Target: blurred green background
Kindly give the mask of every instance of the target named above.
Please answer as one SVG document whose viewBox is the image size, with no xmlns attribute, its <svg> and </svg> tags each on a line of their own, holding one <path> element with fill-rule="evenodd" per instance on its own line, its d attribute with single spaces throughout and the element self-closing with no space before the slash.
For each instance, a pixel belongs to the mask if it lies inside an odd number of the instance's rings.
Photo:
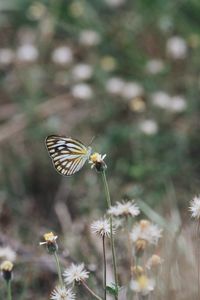
<svg viewBox="0 0 200 300">
<path fill-rule="evenodd" d="M 108 175 L 113 202 L 125 199 L 140 198 L 165 216 L 172 207 L 179 208 L 183 218 L 187 212 L 185 208 L 192 195 L 199 192 L 200 150 L 199 118 L 200 106 L 199 95 L 200 87 L 200 4 L 198 0 L 187 1 L 109 0 L 74 1 L 54 0 L 48 1 L 0 0 L 0 7 L 0 150 L 0 208 L 1 244 L 12 242 L 19 252 L 24 250 L 27 257 L 34 256 L 35 251 L 40 251 L 37 245 L 42 233 L 50 229 L 60 233 L 62 228 L 62 218 L 59 204 L 64 204 L 73 222 L 80 224 L 82 220 L 105 210 L 100 179 L 86 164 L 81 172 L 69 178 L 60 177 L 53 168 L 44 145 L 45 137 L 50 134 L 57 134 L 69 136 L 79 139 L 87 146 L 94 136 L 93 150 L 107 155 Z M 32 290 L 38 285 L 42 286 L 44 279 L 40 273 L 40 281 L 32 283 Z M 25 299 L 32 299 L 31 293 Z"/>
</svg>

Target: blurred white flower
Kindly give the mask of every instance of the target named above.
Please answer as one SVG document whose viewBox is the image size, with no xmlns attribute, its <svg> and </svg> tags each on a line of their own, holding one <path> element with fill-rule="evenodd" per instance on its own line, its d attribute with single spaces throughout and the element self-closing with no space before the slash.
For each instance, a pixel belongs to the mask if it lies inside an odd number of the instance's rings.
<svg viewBox="0 0 200 300">
<path fill-rule="evenodd" d="M 155 75 L 163 71 L 165 66 L 163 61 L 160 59 L 153 59 L 149 60 L 146 64 L 146 68 L 145 66 L 147 72 L 150 74 Z"/>
<path fill-rule="evenodd" d="M 59 286 L 55 288 L 52 292 L 50 296 L 50 299 L 55 300 L 73 300 L 75 299 L 75 295 L 72 291 L 72 289 L 66 289 L 65 287 L 61 287 Z"/>
<path fill-rule="evenodd" d="M 117 7 L 121 5 L 127 1 L 125 0 L 104 0 L 106 4 L 112 7 Z"/>
<path fill-rule="evenodd" d="M 168 109 L 170 105 L 170 96 L 166 93 L 162 91 L 158 91 L 154 93 L 153 92 L 152 97 L 151 95 L 153 105 L 154 105 L 160 108 L 164 109 Z"/>
<path fill-rule="evenodd" d="M 100 34 L 97 32 L 93 30 L 87 29 L 89 30 L 84 30 L 80 32 L 80 34 L 79 38 L 80 44 L 84 45 L 85 46 L 94 46 L 99 44 L 101 40 Z"/>
<path fill-rule="evenodd" d="M 73 60 L 73 54 L 71 48 L 70 48 L 66 46 L 60 46 L 56 48 L 55 48 L 52 53 L 52 60 L 55 64 L 62 65 L 66 65 L 70 64 Z"/>
<path fill-rule="evenodd" d="M 122 97 L 123 97 L 130 100 L 132 99 L 143 95 L 144 91 L 143 87 L 138 83 L 136 82 L 129 82 L 124 84 L 121 92 Z"/>
<path fill-rule="evenodd" d="M 79 64 L 75 65 L 73 69 L 72 70 L 72 75 L 75 80 L 86 80 L 90 79 L 93 73 L 93 69 L 91 65 L 82 63 L 83 64 Z"/>
<path fill-rule="evenodd" d="M 101 237 L 110 237 L 110 224 L 109 220 L 105 219 L 102 219 L 92 222 L 91 226 L 91 230 L 93 234 L 94 233 L 100 236 Z M 115 228 L 113 228 L 113 235 L 115 232 Z"/>
<path fill-rule="evenodd" d="M 0 51 L 0 65 L 4 66 L 5 64 L 5 66 L 11 64 L 14 60 L 14 55 L 15 57 L 13 50 L 9 48 L 1 48 Z"/>
<path fill-rule="evenodd" d="M 175 96 L 171 97 L 170 107 L 169 107 L 172 112 L 181 112 L 186 110 L 187 106 L 186 99 L 184 97 L 180 96 L 176 95 L 178 96 Z"/>
<path fill-rule="evenodd" d="M 183 38 L 178 36 L 173 36 L 175 37 L 172 37 L 167 40 L 166 49 L 167 55 L 171 58 L 176 60 L 177 59 L 184 59 L 187 55 L 187 46 L 186 42 Z"/>
<path fill-rule="evenodd" d="M 65 270 L 63 274 L 64 279 L 65 283 L 70 284 L 74 282 L 77 283 L 86 280 L 89 276 L 89 272 L 84 269 L 84 265 L 83 263 L 78 265 L 72 263 L 70 267 L 66 269 Z"/>
<path fill-rule="evenodd" d="M 190 205 L 189 209 L 191 213 L 191 215 L 193 218 L 200 219 L 200 196 L 195 196 L 190 203 Z"/>
<path fill-rule="evenodd" d="M 146 264 L 146 268 L 150 270 L 150 269 L 154 269 L 161 265 L 163 263 L 163 259 L 158 255 L 155 254 L 151 256 L 148 260 Z"/>
<path fill-rule="evenodd" d="M 17 49 L 16 56 L 18 61 L 21 62 L 35 62 L 38 58 L 39 55 L 38 50 L 33 44 L 25 44 L 21 46 Z"/>
<path fill-rule="evenodd" d="M 118 203 L 114 206 L 111 206 L 109 210 L 108 211 L 109 214 L 116 216 L 130 216 L 134 217 L 138 215 L 139 215 L 140 211 L 138 207 L 134 202 L 133 200 L 131 201 L 125 202 L 119 203 L 121 202 L 116 202 Z"/>
<path fill-rule="evenodd" d="M 141 275 L 137 277 L 136 280 L 131 280 L 130 285 L 131 290 L 132 290 L 137 293 L 141 293 L 144 296 L 148 295 L 150 292 L 154 290 L 155 286 L 155 281 L 153 279 L 149 278 L 145 275 Z"/>
<path fill-rule="evenodd" d="M 164 16 L 162 16 L 159 21 L 159 24 L 158 24 L 161 30 L 161 31 L 166 32 L 168 32 L 172 30 L 174 23 L 173 25 L 173 20 L 170 16 L 166 15 Z"/>
<path fill-rule="evenodd" d="M 103 56 L 100 61 L 101 68 L 105 71 L 108 72 L 112 71 L 116 68 L 117 64 L 117 63 L 116 59 L 112 56 L 106 55 L 107 56 Z"/>
<path fill-rule="evenodd" d="M 90 86 L 90 85 L 84 83 L 80 83 L 78 84 L 77 84 L 73 86 L 71 91 L 73 96 L 73 97 L 84 100 L 90 99 L 93 96 L 93 92 Z"/>
<path fill-rule="evenodd" d="M 134 243 L 138 241 L 136 240 L 146 240 L 148 243 L 157 245 L 159 239 L 162 237 L 162 229 L 159 228 L 156 224 L 152 224 L 152 223 L 146 220 L 142 220 L 134 226 L 132 230 L 130 235 L 131 239 Z"/>
<path fill-rule="evenodd" d="M 3 247 L 0 247 L 0 258 L 4 260 L 8 260 L 9 261 L 14 262 L 16 258 L 16 253 L 11 247 L 7 246 Z"/>
<path fill-rule="evenodd" d="M 41 3 L 38 1 L 37 2 L 33 2 L 29 8 L 27 14 L 28 12 L 28 16 L 32 19 L 35 20 L 39 20 L 45 15 L 46 11 L 46 6 Z"/>
<path fill-rule="evenodd" d="M 106 84 L 106 88 L 107 92 L 108 92 L 112 94 L 118 95 L 121 94 L 123 88 L 125 83 L 124 82 L 121 78 L 115 77 L 113 77 L 109 79 Z"/>
<path fill-rule="evenodd" d="M 157 133 L 158 131 L 158 124 L 152 119 L 148 119 L 143 121 L 139 124 L 139 128 L 142 133 L 148 135 L 153 135 Z"/>
</svg>

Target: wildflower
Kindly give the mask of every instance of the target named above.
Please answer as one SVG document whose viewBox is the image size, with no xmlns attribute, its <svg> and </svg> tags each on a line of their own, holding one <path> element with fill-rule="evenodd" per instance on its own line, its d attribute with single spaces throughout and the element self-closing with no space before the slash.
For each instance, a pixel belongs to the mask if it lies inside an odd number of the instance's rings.
<svg viewBox="0 0 200 300">
<path fill-rule="evenodd" d="M 76 283 L 80 283 L 82 281 L 86 280 L 89 276 L 89 272 L 84 269 L 84 265 L 83 263 L 78 265 L 76 265 L 72 263 L 70 267 L 65 270 L 63 276 L 64 276 L 64 280 L 67 284 Z"/>
<path fill-rule="evenodd" d="M 1 48 L 0 51 L 0 65 L 5 66 L 6 66 L 12 63 L 14 59 L 14 51 L 13 53 L 12 49 L 6 48 Z"/>
<path fill-rule="evenodd" d="M 189 209 L 191 213 L 191 215 L 193 218 L 200 219 L 200 196 L 195 196 L 191 202 L 190 201 L 190 205 Z"/>
<path fill-rule="evenodd" d="M 134 226 L 131 232 L 130 236 L 132 241 L 136 244 L 137 240 L 144 240 L 148 242 L 149 244 L 153 244 L 155 245 L 157 244 L 159 239 L 162 235 L 162 231 L 156 224 L 152 224 L 152 223 L 146 220 L 141 220 L 139 223 Z"/>
<path fill-rule="evenodd" d="M 46 8 L 43 4 L 38 1 L 39 2 L 33 2 L 33 4 L 29 7 L 28 12 L 28 16 L 33 20 L 39 20 L 43 18 L 46 12 Z"/>
<path fill-rule="evenodd" d="M 133 271 L 136 276 L 137 277 L 143 274 L 144 274 L 144 269 L 139 265 L 137 265 L 133 267 Z"/>
<path fill-rule="evenodd" d="M 160 265 L 162 264 L 163 260 L 162 258 L 161 260 L 161 257 L 155 254 L 151 256 L 148 260 L 146 264 L 146 268 L 149 269 L 156 268 Z"/>
<path fill-rule="evenodd" d="M 54 254 L 58 249 L 58 247 L 56 241 L 58 237 L 53 234 L 53 232 L 48 232 L 50 233 L 45 233 L 44 236 L 43 235 L 45 241 L 44 242 L 40 242 L 40 245 L 46 245 L 47 247 L 47 249 L 50 254 Z"/>
<path fill-rule="evenodd" d="M 142 253 L 143 255 L 145 248 L 146 250 L 147 244 L 147 240 L 143 239 L 140 239 L 139 237 L 135 243 L 135 255 L 138 257 L 142 256 Z"/>
<path fill-rule="evenodd" d="M 107 55 L 108 56 L 103 56 L 101 59 L 100 63 L 103 70 L 109 72 L 109 71 L 113 71 L 116 68 L 117 64 L 117 63 L 114 57 Z"/>
<path fill-rule="evenodd" d="M 82 83 L 81 83 L 74 85 L 72 88 L 72 93 L 73 97 L 84 100 L 90 99 L 93 95 L 93 92 L 91 88 L 88 84 Z"/>
<path fill-rule="evenodd" d="M 153 105 L 154 105 L 160 108 L 164 109 L 168 109 L 170 105 L 170 100 L 171 100 L 169 95 L 166 93 L 162 91 L 158 91 L 154 93 L 153 92 L 151 99 L 152 97 L 152 101 Z"/>
<path fill-rule="evenodd" d="M 73 68 L 72 73 L 74 79 L 77 80 L 86 80 L 91 78 L 93 71 L 92 67 L 90 65 L 82 63 L 83 64 L 78 64 Z"/>
<path fill-rule="evenodd" d="M 81 31 L 79 39 L 80 43 L 81 44 L 85 46 L 95 46 L 99 44 L 101 40 L 101 38 L 98 32 L 97 32 L 93 30 L 87 29 L 89 30 L 85 30 Z"/>
<path fill-rule="evenodd" d="M 147 135 L 153 135 L 157 133 L 158 131 L 158 125 L 155 120 L 149 119 L 147 119 L 140 123 L 139 128 L 141 132 Z"/>
<path fill-rule="evenodd" d="M 109 210 L 108 211 L 109 214 L 116 216 L 123 216 L 127 217 L 130 216 L 134 217 L 138 215 L 139 215 L 140 211 L 138 207 L 134 202 L 133 200 L 131 201 L 125 202 L 119 203 L 121 202 L 116 202 L 118 203 L 114 206 L 111 206 Z"/>
<path fill-rule="evenodd" d="M 91 225 L 91 231 L 96 234 L 100 236 L 101 237 L 110 237 L 110 222 L 106 219 L 100 219 L 102 220 L 94 221 Z M 115 228 L 113 228 L 113 233 L 115 233 Z"/>
<path fill-rule="evenodd" d="M 121 92 L 122 97 L 123 97 L 128 100 L 130 100 L 134 98 L 139 97 L 143 95 L 144 91 L 143 87 L 138 83 L 136 82 L 127 82 L 129 83 L 125 83 Z"/>
<path fill-rule="evenodd" d="M 122 90 L 125 83 L 124 82 L 121 78 L 115 77 L 113 77 L 109 79 L 106 84 L 106 89 L 109 93 L 117 95 L 120 95 Z"/>
<path fill-rule="evenodd" d="M 173 112 L 175 112 L 179 113 L 185 110 L 187 106 L 186 101 L 184 97 L 180 96 L 176 95 L 178 96 L 171 97 L 171 101 L 169 109 Z"/>
<path fill-rule="evenodd" d="M 75 299 L 75 295 L 72 291 L 72 289 L 66 289 L 65 287 L 61 287 L 59 286 L 57 287 L 53 290 L 51 294 L 50 299 L 55 300 L 73 300 Z"/>
<path fill-rule="evenodd" d="M 4 247 L 0 247 L 0 258 L 3 258 L 12 262 L 15 261 L 16 257 L 16 253 L 13 249 L 8 246 Z"/>
<path fill-rule="evenodd" d="M 186 57 L 187 53 L 187 45 L 185 41 L 182 37 L 176 36 L 169 38 L 166 45 L 166 51 L 169 57 L 176 60 L 177 59 L 184 59 Z"/>
<path fill-rule="evenodd" d="M 56 48 L 55 48 L 53 52 L 51 57 L 53 62 L 56 64 L 61 65 L 65 65 L 63 66 L 70 64 L 73 60 L 73 54 L 71 48 L 70 48 L 67 46 L 60 46 Z"/>
<path fill-rule="evenodd" d="M 137 277 L 136 280 L 131 280 L 130 287 L 132 290 L 138 293 L 140 293 L 144 296 L 149 294 L 150 292 L 154 290 L 155 285 L 155 281 L 154 280 L 149 278 L 145 275 L 141 275 Z"/>
<path fill-rule="evenodd" d="M 164 64 L 162 60 L 160 59 L 152 59 L 148 61 L 146 65 L 146 71 L 150 74 L 155 75 L 162 72 L 164 69 Z"/>
<path fill-rule="evenodd" d="M 28 43 L 19 47 L 17 50 L 16 56 L 19 62 L 35 62 L 38 58 L 38 54 L 39 56 L 38 49 L 32 44 L 28 44 Z"/>
<path fill-rule="evenodd" d="M 130 110 L 136 112 L 144 112 L 146 108 L 146 105 L 142 97 L 135 97 L 137 98 L 133 98 L 129 103 Z"/>
<path fill-rule="evenodd" d="M 13 263 L 7 260 L 5 262 L 4 260 L 0 266 L 0 269 L 2 273 L 3 278 L 7 281 L 10 281 L 12 276 L 13 264 Z"/>
<path fill-rule="evenodd" d="M 116 7 L 120 6 L 125 3 L 126 0 L 104 0 L 106 4 L 110 6 L 111 7 Z"/>
<path fill-rule="evenodd" d="M 95 153 L 91 155 L 90 158 L 89 163 L 91 164 L 91 168 L 92 168 L 96 167 L 94 168 L 99 172 L 100 172 L 106 169 L 107 167 L 104 161 L 104 159 L 106 156 L 106 154 L 102 155 L 98 153 Z"/>
</svg>

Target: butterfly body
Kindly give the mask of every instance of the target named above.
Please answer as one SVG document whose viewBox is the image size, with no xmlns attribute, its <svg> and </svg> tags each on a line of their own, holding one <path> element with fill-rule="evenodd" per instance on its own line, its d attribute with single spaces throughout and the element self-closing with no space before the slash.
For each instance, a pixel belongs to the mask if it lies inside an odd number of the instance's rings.
<svg viewBox="0 0 200 300">
<path fill-rule="evenodd" d="M 52 162 L 57 172 L 64 176 L 70 176 L 78 172 L 83 166 L 87 160 L 89 160 L 92 151 L 91 147 L 87 147 L 82 143 L 78 140 L 69 137 L 53 135 L 51 135 L 46 138 L 46 146 L 49 154 L 52 160 Z"/>
</svg>

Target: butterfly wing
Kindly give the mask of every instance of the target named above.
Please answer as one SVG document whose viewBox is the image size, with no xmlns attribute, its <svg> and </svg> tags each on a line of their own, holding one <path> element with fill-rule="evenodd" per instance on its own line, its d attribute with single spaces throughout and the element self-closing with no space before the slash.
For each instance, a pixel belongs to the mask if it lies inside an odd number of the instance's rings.
<svg viewBox="0 0 200 300">
<path fill-rule="evenodd" d="M 88 159 L 91 152 L 90 148 L 85 147 L 80 141 L 68 137 L 62 136 L 51 135 L 46 138 L 46 144 L 48 152 L 52 160 L 53 164 L 55 168 L 61 175 L 68 176 L 72 175 L 76 173 L 82 168 L 86 161 Z"/>
</svg>

